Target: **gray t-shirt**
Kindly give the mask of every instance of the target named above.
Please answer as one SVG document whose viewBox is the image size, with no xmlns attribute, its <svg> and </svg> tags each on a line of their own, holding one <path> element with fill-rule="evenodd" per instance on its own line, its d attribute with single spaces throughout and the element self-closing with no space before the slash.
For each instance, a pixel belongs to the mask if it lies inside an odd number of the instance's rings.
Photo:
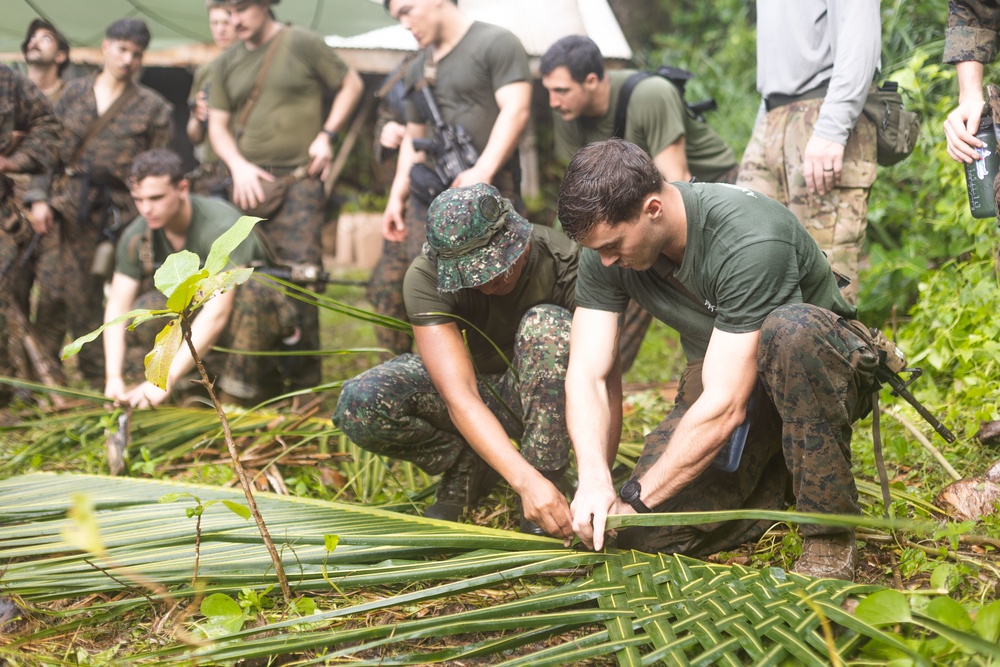
<svg viewBox="0 0 1000 667">
<path fill-rule="evenodd" d="M 465 332 L 475 366 L 482 373 L 499 373 L 508 369 L 491 344 L 463 320 L 467 321 L 483 332 L 511 359 L 517 330 L 523 316 L 530 308 L 543 304 L 553 304 L 573 311 L 575 307 L 575 287 L 580 247 L 559 231 L 532 224 L 529 256 L 518 283 L 510 293 L 505 295 L 486 295 L 475 289 L 462 289 L 455 292 L 441 292 L 438 288 L 436 264 L 425 255 L 418 256 L 410 266 L 404 279 L 403 294 L 408 318 L 414 326 L 431 326 L 454 322 Z"/>
<path fill-rule="evenodd" d="M 576 304 L 589 309 L 623 312 L 629 297 L 681 334 L 682 344 L 689 361 L 703 358 L 713 329 L 737 334 L 759 330 L 766 316 L 783 304 L 808 303 L 825 308 L 851 320 L 857 312 L 841 297 L 828 261 L 809 234 L 789 210 L 777 202 L 751 190 L 731 185 L 673 183 L 682 195 L 688 223 L 687 243 L 681 265 L 674 268 L 666 258 L 645 272 L 603 266 L 596 251 L 585 249 L 581 255 Z M 661 275 L 670 272 L 693 296 L 683 294 Z"/>
<path fill-rule="evenodd" d="M 829 87 L 814 127 L 817 136 L 843 144 L 860 114 L 875 75 L 880 67 L 881 39 L 880 4 L 869 0 L 757 0 L 757 89 L 764 98 L 777 94 L 794 96 L 815 88 L 829 80 Z"/>
</svg>

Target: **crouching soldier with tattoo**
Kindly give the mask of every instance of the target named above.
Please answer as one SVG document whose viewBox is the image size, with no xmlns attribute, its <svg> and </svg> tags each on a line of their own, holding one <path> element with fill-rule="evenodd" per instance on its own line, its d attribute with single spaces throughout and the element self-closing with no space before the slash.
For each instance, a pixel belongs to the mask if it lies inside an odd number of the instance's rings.
<svg viewBox="0 0 1000 667">
<path fill-rule="evenodd" d="M 566 233 L 582 245 L 567 383 L 567 421 L 579 469 L 579 487 L 572 504 L 574 530 L 589 547 L 602 548 L 608 514 L 726 510 L 745 508 L 782 509 L 793 500 L 801 512 L 858 514 L 857 491 L 851 468 L 852 423 L 868 412 L 878 357 L 867 330 L 838 291 L 835 277 L 816 243 L 788 209 L 751 189 L 719 184 L 666 183 L 650 157 L 636 145 L 616 139 L 587 146 L 574 156 L 561 187 L 557 213 Z M 610 475 L 620 437 L 621 402 L 615 350 L 619 318 L 630 298 L 680 333 L 687 361 L 673 409 L 650 434 L 631 478 L 616 494 Z M 618 535 L 618 547 L 702 556 L 760 538 L 769 523 L 749 520 L 694 526 L 628 529 Z M 807 575 L 852 579 L 857 562 L 854 532 L 805 523 L 803 553 L 794 570 Z M 739 465 L 712 465 L 748 412 L 751 422 Z"/>
<path fill-rule="evenodd" d="M 153 274 L 169 255 L 185 249 L 196 254 L 204 265 L 213 243 L 237 221 L 241 213 L 224 201 L 191 194 L 180 157 L 165 148 L 140 153 L 132 165 L 129 186 L 140 216 L 127 226 L 116 250 L 116 264 L 104 317 L 107 323 L 135 308 L 164 309 L 167 298 L 153 287 Z M 297 336 L 295 307 L 280 293 L 252 279 L 236 288 L 213 298 L 198 311 L 192 325 L 192 342 L 212 375 L 219 374 L 216 388 L 223 402 L 250 405 L 280 393 L 279 375 L 273 357 L 209 353 L 214 344 L 238 350 L 256 352 L 281 349 L 283 339 L 293 340 Z M 143 379 L 143 356 L 152 348 L 156 334 L 162 327 L 162 319 L 140 325 L 126 337 L 125 323 L 106 328 L 103 336 L 106 365 L 105 396 L 138 407 L 154 407 L 166 401 L 173 389 L 186 389 L 181 381 L 194 369 L 194 361 L 186 345 L 182 345 L 170 367 L 166 391 Z M 267 263 L 265 251 L 253 233 L 230 254 L 230 268 Z M 125 380 L 139 381 L 130 388 Z"/>
<path fill-rule="evenodd" d="M 401 355 L 345 383 L 332 421 L 360 447 L 394 458 L 411 461 L 430 474 L 442 474 L 436 500 L 424 516 L 453 521 L 489 491 L 500 475 L 519 494 L 522 506 L 521 531 L 571 539 L 570 509 L 557 484 L 567 468 L 570 443 L 566 428 L 564 386 L 579 248 L 560 232 L 527 223 L 493 185 L 479 184 L 445 191 L 432 202 L 428 212 L 427 244 L 406 272 L 403 294 L 418 353 Z"/>
</svg>

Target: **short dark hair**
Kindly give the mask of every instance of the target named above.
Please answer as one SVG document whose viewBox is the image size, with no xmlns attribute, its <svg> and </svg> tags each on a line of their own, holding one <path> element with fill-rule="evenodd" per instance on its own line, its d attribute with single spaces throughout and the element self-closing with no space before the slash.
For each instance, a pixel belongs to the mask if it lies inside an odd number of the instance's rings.
<svg viewBox="0 0 1000 667">
<path fill-rule="evenodd" d="M 173 151 L 164 147 L 145 151 L 136 156 L 131 165 L 129 180 L 131 185 L 136 185 L 148 177 L 169 176 L 171 183 L 178 184 L 186 177 L 181 157 Z"/>
<path fill-rule="evenodd" d="M 604 60 L 599 48 L 595 42 L 588 37 L 581 35 L 569 35 L 558 40 L 542 55 L 540 62 L 540 72 L 544 77 L 559 67 L 566 67 L 574 81 L 581 84 L 591 72 L 596 74 L 599 79 L 603 79 L 605 71 Z"/>
<path fill-rule="evenodd" d="M 140 47 L 143 52 L 147 48 L 151 38 L 147 24 L 143 20 L 134 18 L 124 18 L 111 23 L 107 28 L 105 34 L 105 39 L 113 41 L 128 41 Z"/>
<path fill-rule="evenodd" d="M 45 19 L 37 18 L 30 23 L 21 47 L 22 54 L 26 55 L 29 43 L 38 30 L 45 30 L 49 32 L 53 35 L 57 45 L 58 52 L 66 54 L 66 59 L 57 66 L 57 72 L 60 77 L 69 64 L 69 57 L 70 47 L 67 39 L 52 23 Z"/>
<path fill-rule="evenodd" d="M 384 4 L 385 11 L 389 12 L 389 7 L 391 0 L 384 0 L 383 4 Z M 451 0 L 453 4 L 458 5 L 458 0 Z"/>
<path fill-rule="evenodd" d="M 635 219 L 641 211 L 646 197 L 663 189 L 664 178 L 649 155 L 636 145 L 618 138 L 589 144 L 575 154 L 570 163 L 560 188 L 558 199 L 558 216 L 564 234 L 577 241 L 586 237 L 595 225 L 602 223 L 614 225 Z"/>
</svg>

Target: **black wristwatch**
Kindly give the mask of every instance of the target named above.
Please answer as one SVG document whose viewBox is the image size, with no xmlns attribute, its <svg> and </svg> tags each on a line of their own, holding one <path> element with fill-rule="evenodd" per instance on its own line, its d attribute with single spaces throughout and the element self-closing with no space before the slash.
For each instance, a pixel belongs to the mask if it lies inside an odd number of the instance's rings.
<svg viewBox="0 0 1000 667">
<path fill-rule="evenodd" d="M 332 144 L 337 140 L 338 134 L 336 131 L 330 130 L 324 128 L 320 131 L 327 135 L 330 143 Z"/>
<path fill-rule="evenodd" d="M 638 513 L 652 513 L 652 510 L 642 502 L 640 498 L 641 492 L 641 487 L 638 481 L 634 479 L 629 479 L 621 488 L 619 492 L 620 499 L 628 504 Z"/>
</svg>

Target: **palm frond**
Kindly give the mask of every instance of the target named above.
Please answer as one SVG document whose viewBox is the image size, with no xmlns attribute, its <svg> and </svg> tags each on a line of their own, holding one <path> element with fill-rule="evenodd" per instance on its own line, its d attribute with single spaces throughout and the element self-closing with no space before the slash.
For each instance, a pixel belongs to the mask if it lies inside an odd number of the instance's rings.
<svg viewBox="0 0 1000 667">
<path fill-rule="evenodd" d="M 346 661 L 358 664 L 425 664 L 500 654 L 509 656 L 508 665 L 551 665 L 614 657 L 621 664 L 829 664 L 831 649 L 847 660 L 868 640 L 880 641 L 920 662 L 921 658 L 901 640 L 855 618 L 840 608 L 847 599 L 875 592 L 879 587 L 807 578 L 774 568 L 766 570 L 707 564 L 686 557 L 625 552 L 590 553 L 564 549 L 556 540 L 395 514 L 377 509 L 260 493 L 257 502 L 282 550 L 285 564 L 297 592 L 335 592 L 347 604 L 319 613 L 241 631 L 197 648 L 176 644 L 155 652 L 129 656 L 129 661 L 163 664 L 206 664 L 283 654 L 320 655 L 313 662 Z M 8 561 L 0 586 L 32 602 L 124 591 L 133 572 L 173 589 L 173 597 L 191 597 L 195 521 L 187 518 L 182 504 L 158 502 L 165 494 L 186 492 L 203 500 L 241 500 L 237 490 L 160 481 L 39 473 L 0 481 L 0 547 Z M 201 572 L 207 593 L 273 584 L 269 559 L 253 526 L 222 508 L 202 515 Z M 106 556 L 77 553 L 60 536 L 74 524 L 65 514 L 81 493 L 93 502 Z M 502 586 L 516 594 L 506 602 L 466 609 L 461 596 L 482 594 Z M 137 605 L 136 597 L 120 596 L 86 610 L 103 618 Z M 456 601 L 460 611 L 419 617 L 432 601 Z M 845 628 L 830 649 L 819 628 L 825 618 Z M 391 613 L 393 622 L 368 623 L 366 614 Z M 363 599 L 375 587 L 387 587 L 396 593 Z M 328 534 L 340 539 L 333 551 L 326 550 Z"/>
</svg>

